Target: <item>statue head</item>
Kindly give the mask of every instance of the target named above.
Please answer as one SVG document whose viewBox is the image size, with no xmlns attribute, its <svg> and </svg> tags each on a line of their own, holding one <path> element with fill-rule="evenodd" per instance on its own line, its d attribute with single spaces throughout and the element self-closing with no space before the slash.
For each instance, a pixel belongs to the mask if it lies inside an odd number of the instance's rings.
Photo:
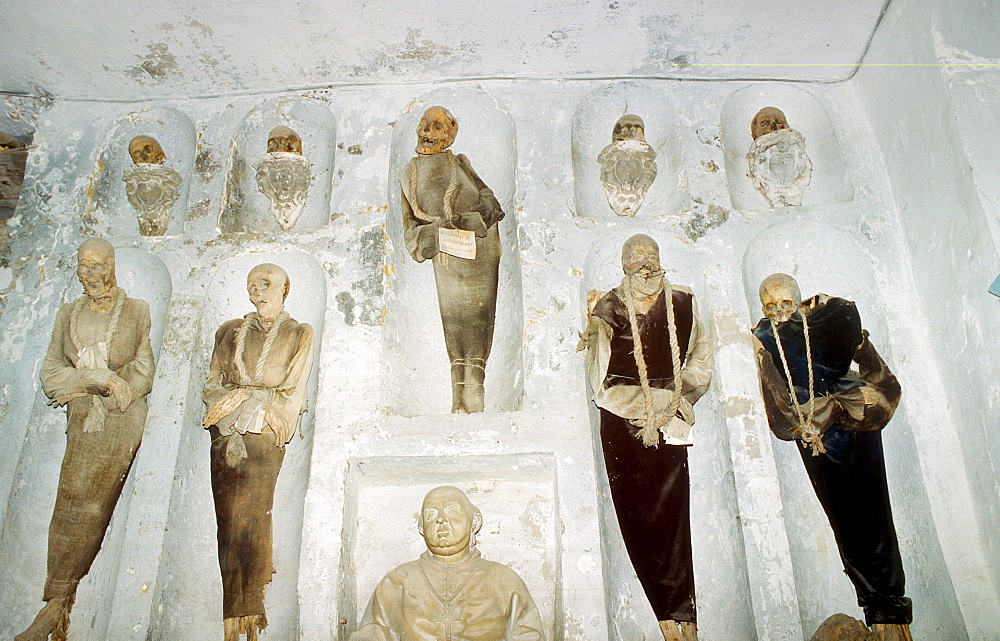
<svg viewBox="0 0 1000 641">
<path fill-rule="evenodd" d="M 415 152 L 422 155 L 428 155 L 442 152 L 454 143 L 458 130 L 458 123 L 448 110 L 440 106 L 433 106 L 425 111 L 418 125 L 417 130 L 418 143 Z"/>
<path fill-rule="evenodd" d="M 277 126 L 269 133 L 268 138 L 267 149 L 268 153 L 275 152 L 280 152 L 293 153 L 302 155 L 302 141 L 298 134 L 290 128 L 285 126 Z"/>
<path fill-rule="evenodd" d="M 161 146 L 156 139 L 149 136 L 141 135 L 133 138 L 129 144 L 129 154 L 135 164 L 163 164 L 166 158 L 166 156 Z"/>
<path fill-rule="evenodd" d="M 644 124 L 641 118 L 632 114 L 625 114 L 616 123 L 613 130 L 612 141 L 615 142 L 626 140 L 636 140 L 645 142 L 644 133 Z"/>
<path fill-rule="evenodd" d="M 625 273 L 630 279 L 633 290 L 637 293 L 648 297 L 659 293 L 663 286 L 664 271 L 660 264 L 658 245 L 652 238 L 644 234 L 637 234 L 630 237 L 622 246 L 622 266 Z"/>
<path fill-rule="evenodd" d="M 254 305 L 259 316 L 266 319 L 273 319 L 283 310 L 283 303 L 289 291 L 290 285 L 287 274 L 284 269 L 274 264 L 266 263 L 255 266 L 247 276 L 247 288 L 250 300 Z"/>
<path fill-rule="evenodd" d="M 77 274 L 86 295 L 93 299 L 105 298 L 113 293 L 117 287 L 115 268 L 115 249 L 111 243 L 101 238 L 92 238 L 82 243 L 78 250 L 78 263 Z"/>
<path fill-rule="evenodd" d="M 480 510 L 472 504 L 465 493 L 456 487 L 448 486 L 440 486 L 429 491 L 423 500 L 418 526 L 418 530 L 423 537 L 429 551 L 440 560 L 459 560 L 465 556 L 465 551 L 475 548 L 475 537 L 482 525 L 482 516 Z"/>
<path fill-rule="evenodd" d="M 790 129 L 784 113 L 780 109 L 773 107 L 763 107 L 754 117 L 751 124 L 751 133 L 754 140 L 765 134 L 784 129 Z"/>
<path fill-rule="evenodd" d="M 801 296 L 798 284 L 793 277 L 783 273 L 775 273 L 765 278 L 761 283 L 759 289 L 759 296 L 765 316 L 777 323 L 782 323 L 788 321 L 801 305 Z"/>
</svg>

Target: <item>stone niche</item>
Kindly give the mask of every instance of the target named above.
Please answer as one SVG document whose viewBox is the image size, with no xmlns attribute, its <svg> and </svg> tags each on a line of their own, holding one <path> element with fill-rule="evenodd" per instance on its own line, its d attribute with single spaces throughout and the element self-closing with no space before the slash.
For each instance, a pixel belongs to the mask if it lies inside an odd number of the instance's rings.
<svg viewBox="0 0 1000 641">
<path fill-rule="evenodd" d="M 221 233 L 250 232 L 281 232 L 282 228 L 271 211 L 271 202 L 258 186 L 256 164 L 267 156 L 269 132 L 282 125 L 291 129 L 301 138 L 303 156 L 309 164 L 310 182 L 304 206 L 290 231 L 326 228 L 330 218 L 330 202 L 337 135 L 334 115 L 326 103 L 316 99 L 279 97 L 270 99 L 253 108 L 238 127 L 231 144 L 225 187 L 218 224 Z"/>
<path fill-rule="evenodd" d="M 458 137 L 450 150 L 467 155 L 475 171 L 492 190 L 506 215 L 498 224 L 502 247 L 494 335 L 491 353 L 487 363 L 485 383 L 487 413 L 518 410 L 523 392 L 523 310 L 521 273 L 518 237 L 518 217 L 514 202 L 516 165 L 515 129 L 510 115 L 499 107 L 495 99 L 482 91 L 463 89 L 441 89 L 413 101 L 396 120 L 392 139 L 388 184 L 388 210 L 385 229 L 388 238 L 386 308 L 383 351 L 383 401 L 390 413 L 406 416 L 448 413 L 451 407 L 450 363 L 446 351 L 431 260 L 417 264 L 406 249 L 403 233 L 399 176 L 415 153 L 417 125 L 424 111 L 435 104 L 447 108 L 459 123 Z"/>
<path fill-rule="evenodd" d="M 706 638 L 756 639 L 755 624 L 731 458 L 727 422 L 719 401 L 718 383 L 714 383 L 695 406 L 696 422 L 692 429 L 693 446 L 688 448 L 691 486 L 691 520 L 693 555 L 700 634 Z M 624 545 L 610 493 L 600 437 L 600 415 L 594 404 L 588 402 L 599 507 L 606 609 L 611 639 L 662 639 L 655 617 L 636 576 Z M 628 238 L 637 233 L 645 233 L 658 242 L 662 265 L 671 283 L 688 286 L 695 294 L 703 329 L 711 335 L 713 331 L 704 275 L 712 263 L 712 256 L 693 249 L 678 237 L 653 229 L 631 227 L 626 229 L 615 229 L 593 245 L 584 264 L 584 275 L 581 285 L 581 310 L 585 310 L 588 293 L 593 289 L 604 293 L 619 285 L 622 278 L 621 247 Z M 584 376 L 587 399 L 593 396 Z"/>
<path fill-rule="evenodd" d="M 922 475 L 914 435 L 915 417 L 908 416 L 913 388 L 902 365 L 894 362 L 887 317 L 880 301 L 878 280 L 864 248 L 847 233 L 818 222 L 797 220 L 779 223 L 760 232 L 749 244 L 743 257 L 743 276 L 750 328 L 763 316 L 757 292 L 762 279 L 775 272 L 786 273 L 796 278 L 804 299 L 818 293 L 854 300 L 873 344 L 900 381 L 903 389 L 902 401 L 890 423 L 882 433 L 889 491 L 906 577 L 907 595 L 911 597 L 925 630 L 953 630 L 958 607 L 939 544 Z M 815 630 L 831 612 L 842 612 L 863 619 L 851 582 L 846 578 L 833 533 L 813 491 L 795 443 L 780 441 L 772 437 L 769 441 L 774 453 L 782 504 L 774 507 L 774 514 L 782 513 L 793 566 L 795 587 L 803 630 Z"/>
<path fill-rule="evenodd" d="M 222 261 L 209 282 L 200 334 L 190 358 L 197 362 L 185 403 L 184 436 L 178 449 L 176 469 L 183 480 L 172 487 L 157 590 L 150 625 L 153 641 L 187 638 L 205 639 L 222 636 L 222 589 L 218 563 L 216 527 L 209 463 L 210 436 L 200 425 L 205 410 L 202 392 L 218 327 L 227 320 L 244 316 L 253 310 L 246 291 L 246 276 L 255 265 L 270 262 L 285 268 L 291 285 L 285 308 L 296 321 L 310 324 L 314 331 L 314 362 L 307 389 L 308 403 L 298 433 L 288 445 L 275 491 L 273 521 L 275 575 L 265 595 L 269 622 L 267 632 L 280 639 L 298 638 L 298 574 L 303 516 L 316 415 L 318 367 L 326 308 L 327 276 L 315 257 L 294 249 L 261 246 Z"/>
<path fill-rule="evenodd" d="M 732 207 L 738 210 L 769 210 L 769 205 L 750 180 L 746 155 L 753 141 L 750 128 L 754 116 L 761 108 L 769 106 L 776 107 L 784 112 L 790 128 L 799 132 L 805 137 L 805 149 L 812 163 L 811 182 L 804 192 L 802 203 L 805 206 L 853 201 L 854 189 L 849 170 L 827 111 L 813 95 L 803 89 L 786 84 L 765 83 L 744 87 L 729 96 L 722 108 L 721 125 L 725 168 Z"/>
<path fill-rule="evenodd" d="M 643 120 L 645 127 L 645 140 L 656 153 L 657 173 L 635 217 L 642 218 L 677 215 L 690 208 L 690 203 L 681 144 L 675 119 L 675 101 L 664 91 L 636 83 L 624 82 L 606 86 L 585 96 L 575 109 L 572 131 L 572 158 L 576 212 L 578 216 L 594 218 L 618 217 L 609 205 L 607 196 L 601 182 L 601 167 L 597 160 L 600 153 L 612 140 L 612 134 L 616 121 L 625 114 L 635 114 Z"/>
<path fill-rule="evenodd" d="M 1 470 L 13 470 L 13 478 L 4 478 L 4 495 L 13 487 L 5 515 L 0 551 L 0 561 L 5 569 L 0 584 L 0 599 L 7 611 L 24 613 L 24 619 L 11 626 L 22 629 L 30 623 L 32 613 L 38 609 L 46 574 L 47 538 L 65 446 L 66 410 L 47 407 L 48 400 L 39 387 L 32 408 L 23 408 L 23 420 L 8 436 L 8 447 L 3 448 Z M 122 570 L 120 563 L 124 547 L 135 543 L 124 539 L 131 509 L 143 509 L 141 505 L 131 506 L 133 473 L 126 483 L 101 549 L 91 570 L 81 583 L 76 608 L 90 614 L 75 621 L 74 639 L 85 641 L 106 641 L 115 585 Z M 151 324 L 150 338 L 155 358 L 159 356 L 171 294 L 171 277 L 163 261 L 142 249 L 116 248 L 116 272 L 118 283 L 130 297 L 143 299 L 149 304 Z M 76 273 L 76 256 L 66 261 L 62 302 L 70 302 L 83 295 Z M 54 314 L 33 330 L 50 336 L 55 318 Z M 22 372 L 36 381 L 43 354 L 39 354 L 35 372 Z M 150 397 L 170 391 L 155 387 Z"/>
<path fill-rule="evenodd" d="M 123 175 L 134 164 L 129 154 L 129 143 L 136 136 L 150 136 L 158 141 L 166 156 L 165 166 L 178 173 L 182 181 L 178 188 L 179 195 L 171 207 L 171 220 L 164 236 L 175 236 L 183 233 L 186 216 L 190 179 L 194 166 L 197 137 L 193 122 L 186 114 L 173 108 L 154 107 L 141 109 L 124 115 L 113 124 L 97 151 L 85 209 L 82 227 L 86 234 L 104 236 L 110 240 L 140 237 L 137 212 L 128 199 Z"/>
<path fill-rule="evenodd" d="M 341 625 L 337 638 L 343 641 L 354 631 L 377 584 L 388 571 L 405 562 L 414 560 L 427 549 L 416 527 L 422 499 L 429 490 L 440 485 L 453 485 L 465 491 L 472 503 L 482 510 L 483 526 L 476 540 L 484 558 L 508 565 L 522 577 L 540 611 L 547 639 L 561 640 L 563 627 L 559 597 L 561 592 L 559 562 L 561 556 L 555 459 L 546 453 L 490 456 L 380 457 L 350 459 L 348 463 L 338 611 L 346 623 Z"/>
</svg>

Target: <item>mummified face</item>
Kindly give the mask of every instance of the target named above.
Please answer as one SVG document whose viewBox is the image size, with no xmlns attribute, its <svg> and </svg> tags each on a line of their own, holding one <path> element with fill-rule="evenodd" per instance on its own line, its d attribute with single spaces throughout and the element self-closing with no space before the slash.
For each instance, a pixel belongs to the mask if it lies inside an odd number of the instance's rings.
<svg viewBox="0 0 1000 641">
<path fill-rule="evenodd" d="M 83 287 L 84 293 L 93 300 L 109 296 L 117 287 L 115 271 L 115 254 L 114 247 L 108 242 L 102 239 L 89 239 L 82 244 L 78 251 L 78 277 Z"/>
<path fill-rule="evenodd" d="M 764 279 L 759 287 L 759 295 L 764 315 L 777 323 L 787 322 L 799 308 L 801 304 L 801 294 L 796 281 L 791 276 L 781 273 L 776 273 Z"/>
<path fill-rule="evenodd" d="M 166 156 L 161 146 L 156 139 L 148 136 L 136 136 L 131 141 L 129 145 L 129 154 L 135 164 L 163 164 L 166 159 Z"/>
<path fill-rule="evenodd" d="M 751 124 L 751 133 L 754 140 L 765 134 L 780 130 L 789 128 L 787 120 L 784 114 L 781 110 L 774 107 L 765 107 L 758 112 L 754 117 Z"/>
<path fill-rule="evenodd" d="M 447 109 L 436 105 L 426 110 L 419 123 L 417 129 L 418 143 L 416 149 L 416 153 L 423 155 L 433 154 L 442 152 L 454 143 L 458 130 L 457 122 Z"/>
<path fill-rule="evenodd" d="M 273 129 L 269 135 L 267 147 L 267 152 L 281 152 L 302 154 L 302 143 L 301 139 L 296 132 L 289 128 L 284 126 L 280 126 Z"/>
<path fill-rule="evenodd" d="M 273 319 L 283 310 L 283 302 L 289 290 L 289 281 L 286 273 L 281 267 L 271 264 L 262 264 L 253 268 L 247 278 L 247 288 L 250 300 L 254 305 L 259 316 L 266 319 Z"/>
<path fill-rule="evenodd" d="M 641 118 L 632 114 L 626 114 L 619 119 L 614 128 L 612 138 L 614 142 L 625 140 L 632 140 L 645 141 L 644 136 L 644 124 Z"/>
<path fill-rule="evenodd" d="M 625 272 L 630 278 L 633 289 L 638 293 L 644 296 L 651 296 L 657 293 L 662 289 L 664 272 L 660 264 L 658 245 L 651 237 L 642 234 L 638 234 L 628 239 L 622 248 L 622 265 Z"/>
</svg>

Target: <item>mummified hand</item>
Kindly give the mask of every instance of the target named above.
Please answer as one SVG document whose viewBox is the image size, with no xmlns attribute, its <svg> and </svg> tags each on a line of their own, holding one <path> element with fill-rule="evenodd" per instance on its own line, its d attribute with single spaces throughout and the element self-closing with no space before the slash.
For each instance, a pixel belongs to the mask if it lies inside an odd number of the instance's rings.
<svg viewBox="0 0 1000 641">
<path fill-rule="evenodd" d="M 249 398 L 249 393 L 241 389 L 237 389 L 230 392 L 211 407 L 203 420 L 203 426 L 207 427 L 215 425 L 238 407 L 238 406 Z"/>
<path fill-rule="evenodd" d="M 467 231 L 472 231 L 478 237 L 487 237 L 488 229 L 484 221 L 483 215 L 478 212 L 468 212 L 466 213 L 458 213 L 454 214 L 452 222 L 456 229 Z"/>
<path fill-rule="evenodd" d="M 108 386 L 116 401 L 119 411 L 124 412 L 132 402 L 132 394 L 129 384 L 122 378 L 115 374 L 111 374 L 108 381 Z"/>
<path fill-rule="evenodd" d="M 290 425 L 285 419 L 278 414 L 268 405 L 265 409 L 265 420 L 269 427 L 276 435 L 276 447 L 283 447 L 291 438 L 294 432 L 294 425 Z"/>
</svg>

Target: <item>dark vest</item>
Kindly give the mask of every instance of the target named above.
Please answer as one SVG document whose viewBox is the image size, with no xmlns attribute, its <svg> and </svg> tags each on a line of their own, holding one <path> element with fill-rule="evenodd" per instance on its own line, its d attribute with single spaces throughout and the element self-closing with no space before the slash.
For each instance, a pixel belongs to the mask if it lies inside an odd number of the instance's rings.
<svg viewBox="0 0 1000 641">
<path fill-rule="evenodd" d="M 593 314 L 608 323 L 612 329 L 610 362 L 604 384 L 605 388 L 617 385 L 640 385 L 639 376 L 633 353 L 634 343 L 627 309 L 616 288 L 606 294 L 595 307 Z M 651 387 L 664 389 L 671 386 L 674 376 L 664 292 L 661 292 L 650 309 L 637 317 L 649 382 Z M 672 298 L 680 357 L 680 364 L 684 363 L 692 329 L 693 295 L 687 292 L 673 291 Z"/>
</svg>

